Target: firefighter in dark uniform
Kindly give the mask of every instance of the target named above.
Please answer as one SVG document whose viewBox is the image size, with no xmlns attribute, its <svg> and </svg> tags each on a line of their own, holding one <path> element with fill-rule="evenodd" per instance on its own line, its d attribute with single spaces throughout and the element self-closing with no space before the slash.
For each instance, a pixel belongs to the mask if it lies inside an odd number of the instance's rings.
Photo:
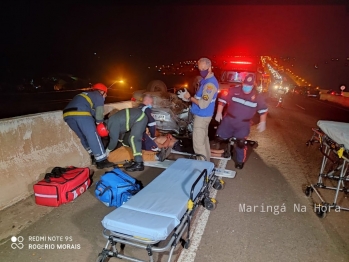
<svg viewBox="0 0 349 262">
<path fill-rule="evenodd" d="M 208 58 L 202 58 L 198 60 L 198 67 L 200 74 L 203 79 L 200 82 L 200 86 L 193 98 L 185 88 L 184 92 L 180 91 L 177 93 L 179 98 L 181 98 L 183 101 L 192 102 L 191 112 L 194 116 L 193 131 L 193 145 L 195 154 L 199 154 L 205 156 L 206 160 L 210 162 L 210 147 L 208 133 L 209 125 L 211 121 L 212 117 L 214 113 L 215 106 L 218 90 L 219 85 L 217 80 L 212 71 L 212 67 L 211 62 Z"/>
<path fill-rule="evenodd" d="M 127 171 L 140 171 L 144 170 L 144 166 L 142 154 L 142 136 L 146 128 L 148 121 L 147 117 L 141 109 L 137 108 L 127 108 L 123 109 L 112 115 L 102 123 L 97 126 L 97 132 L 101 137 L 105 137 L 109 135 L 110 139 L 109 143 L 107 147 L 106 152 L 108 154 L 115 149 L 118 143 L 120 136 L 122 136 L 127 132 L 129 132 L 128 144 L 129 144 L 132 150 L 134 158 L 134 162 L 129 166 L 124 169 Z"/>
<path fill-rule="evenodd" d="M 107 94 L 107 88 L 104 84 L 98 83 L 92 86 L 92 91 L 83 92 L 75 96 L 69 104 L 65 108 L 63 111 L 63 116 L 64 120 L 80 139 L 81 143 L 90 155 L 93 163 L 96 162 L 97 168 L 101 169 L 115 166 L 114 163 L 109 162 L 102 142 L 96 131 L 96 124 L 101 123 L 104 117 L 104 101 Z"/>
<path fill-rule="evenodd" d="M 234 137 L 240 140 L 246 139 L 250 132 L 250 121 L 257 111 L 260 115 L 260 121 L 257 127 L 258 132 L 263 132 L 266 127 L 267 106 L 262 96 L 258 94 L 254 87 L 255 79 L 254 74 L 248 74 L 241 85 L 237 85 L 229 89 L 226 93 L 224 90 L 218 99 L 218 106 L 215 119 L 218 122 L 222 121 L 217 130 L 216 134 L 219 140 L 225 140 Z M 236 149 L 236 158 L 237 162 L 235 167 L 239 169 L 243 168 L 246 157 L 247 148 L 244 143 L 237 143 Z M 224 117 L 222 117 L 222 113 L 224 106 L 227 106 Z"/>
</svg>

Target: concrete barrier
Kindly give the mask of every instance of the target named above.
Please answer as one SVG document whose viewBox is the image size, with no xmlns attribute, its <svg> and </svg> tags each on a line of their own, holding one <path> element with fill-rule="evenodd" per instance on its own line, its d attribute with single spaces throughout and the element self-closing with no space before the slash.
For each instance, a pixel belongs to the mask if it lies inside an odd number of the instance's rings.
<svg viewBox="0 0 349 262">
<path fill-rule="evenodd" d="M 320 98 L 320 100 L 323 100 L 339 104 L 345 107 L 349 107 L 349 96 L 347 96 L 347 93 L 343 93 L 345 94 L 341 96 L 338 96 L 334 95 L 321 93 Z"/>
<path fill-rule="evenodd" d="M 0 210 L 12 205 L 21 200 L 29 196 L 33 193 L 33 185 L 56 166 L 90 166 L 90 158 L 88 154 L 82 146 L 79 139 L 63 120 L 62 115 L 62 111 L 53 111 L 49 112 L 0 120 L 0 139 L 1 143 L 0 156 L 0 176 L 1 180 L 0 191 Z M 105 113 L 108 113 L 114 109 L 120 109 L 134 107 L 134 103 L 130 101 L 115 103 L 105 105 Z"/>
</svg>

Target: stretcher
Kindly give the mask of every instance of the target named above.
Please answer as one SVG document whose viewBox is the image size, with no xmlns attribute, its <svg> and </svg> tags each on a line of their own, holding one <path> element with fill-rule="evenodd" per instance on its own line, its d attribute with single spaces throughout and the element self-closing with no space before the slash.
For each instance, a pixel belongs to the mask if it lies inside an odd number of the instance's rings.
<svg viewBox="0 0 349 262">
<path fill-rule="evenodd" d="M 131 261 L 146 261 L 129 255 L 125 255 L 122 249 L 128 246 L 145 250 L 148 256 L 148 261 L 154 261 L 153 252 L 158 253 L 169 252 L 168 261 L 171 261 L 172 255 L 178 243 L 183 242 L 184 248 L 188 248 L 190 244 L 190 226 L 192 218 L 199 205 L 203 205 L 206 209 L 210 210 L 214 209 L 216 201 L 209 197 L 209 190 L 212 188 L 219 190 L 223 188 L 224 182 L 215 175 L 213 162 L 190 159 L 180 158 L 173 163 L 149 184 L 134 196 L 127 202 L 104 217 L 101 224 L 104 226 L 103 235 L 107 239 L 107 243 L 97 258 L 98 262 L 107 261 L 110 257 L 114 257 Z M 117 242 L 122 245 L 119 251 L 116 247 Z M 162 248 L 158 245 L 162 240 L 164 244 Z"/>
<path fill-rule="evenodd" d="M 319 120 L 317 124 L 319 128 L 313 128 L 313 135 L 310 140 L 305 143 L 309 146 L 319 142 L 321 152 L 323 156 L 317 182 L 306 187 L 305 192 L 306 196 L 310 197 L 314 191 L 322 203 L 314 203 L 314 211 L 318 217 L 323 218 L 333 209 L 338 212 L 342 210 L 349 211 L 349 208 L 347 208 L 338 204 L 339 196 L 340 193 L 344 193 L 346 196 L 349 192 L 348 184 L 349 178 L 348 179 L 349 151 L 349 123 L 338 122 Z M 334 191 L 334 198 L 332 203 L 325 201 L 320 191 L 323 193 L 322 190 L 329 190 Z"/>
</svg>

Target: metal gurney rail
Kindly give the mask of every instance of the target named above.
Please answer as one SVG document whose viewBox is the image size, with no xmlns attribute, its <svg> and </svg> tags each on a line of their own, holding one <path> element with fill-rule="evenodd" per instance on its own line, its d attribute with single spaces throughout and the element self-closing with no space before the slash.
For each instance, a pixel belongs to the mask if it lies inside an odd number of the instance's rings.
<svg viewBox="0 0 349 262">
<path fill-rule="evenodd" d="M 180 158 L 176 160 L 171 166 L 164 171 L 149 184 L 123 205 L 105 216 L 102 222 L 104 229 L 103 234 L 108 240 L 106 245 L 96 260 L 99 262 L 107 261 L 110 257 L 115 257 L 132 261 L 145 261 L 130 255 L 126 255 L 118 251 L 116 247 L 117 242 L 121 244 L 121 250 L 126 246 L 130 246 L 147 251 L 149 261 L 154 261 L 153 253 L 160 253 L 169 251 L 169 262 L 176 247 L 179 242 L 184 242 L 184 248 L 188 248 L 190 244 L 190 227 L 192 218 L 198 206 L 202 203 L 206 209 L 210 210 L 215 207 L 215 199 L 209 198 L 209 189 L 212 187 L 218 190 L 223 188 L 223 181 L 218 179 L 214 172 L 214 164 L 211 162 Z M 157 245 L 162 241 L 166 244 L 163 248 Z M 187 233 L 185 237 L 181 237 Z"/>
<path fill-rule="evenodd" d="M 318 122 L 319 128 L 313 128 L 313 136 L 307 143 L 307 145 L 312 145 L 315 143 L 320 143 L 320 150 L 323 156 L 320 171 L 318 176 L 318 180 L 316 184 L 312 184 L 306 187 L 305 193 L 309 198 L 314 191 L 320 199 L 321 203 L 314 203 L 314 210 L 318 217 L 323 218 L 333 209 L 340 211 L 342 210 L 349 211 L 349 208 L 344 207 L 339 205 L 338 202 L 339 193 L 343 191 L 344 195 L 349 193 L 349 188 L 345 185 L 349 180 L 348 175 L 349 157 L 349 124 L 347 123 L 334 122 L 330 121 L 319 121 Z M 335 191 L 334 199 L 332 203 L 325 201 L 321 194 L 319 189 L 325 189 Z M 331 181 L 336 181 L 337 185 L 329 185 Z"/>
</svg>

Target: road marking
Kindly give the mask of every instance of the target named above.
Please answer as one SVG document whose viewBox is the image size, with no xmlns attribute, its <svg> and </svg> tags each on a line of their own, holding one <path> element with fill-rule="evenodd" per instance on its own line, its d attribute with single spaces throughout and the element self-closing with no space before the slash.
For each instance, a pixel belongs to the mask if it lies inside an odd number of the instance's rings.
<svg viewBox="0 0 349 262">
<path fill-rule="evenodd" d="M 304 110 L 306 109 L 302 107 L 297 104 L 295 105 Z"/>
<path fill-rule="evenodd" d="M 211 211 L 205 209 L 201 215 L 195 228 L 196 229 L 191 232 L 190 239 L 190 245 L 188 249 L 183 249 L 177 261 L 178 262 L 194 262 L 196 255 L 196 253 L 200 244 L 202 236 L 204 232 L 209 216 Z M 210 193 L 211 198 L 215 198 L 218 190 L 213 190 L 212 195 Z"/>
<path fill-rule="evenodd" d="M 177 261 L 178 262 L 194 262 L 196 255 L 196 253 L 200 244 L 202 236 L 204 232 L 209 216 L 211 211 L 205 209 L 201 215 L 195 228 L 191 233 L 190 236 L 190 245 L 188 249 L 183 249 Z M 218 164 L 218 168 L 225 169 L 227 164 L 227 160 L 220 160 Z M 215 190 L 211 188 L 210 192 L 210 196 L 211 198 L 215 198 L 217 194 L 217 190 Z"/>
</svg>

